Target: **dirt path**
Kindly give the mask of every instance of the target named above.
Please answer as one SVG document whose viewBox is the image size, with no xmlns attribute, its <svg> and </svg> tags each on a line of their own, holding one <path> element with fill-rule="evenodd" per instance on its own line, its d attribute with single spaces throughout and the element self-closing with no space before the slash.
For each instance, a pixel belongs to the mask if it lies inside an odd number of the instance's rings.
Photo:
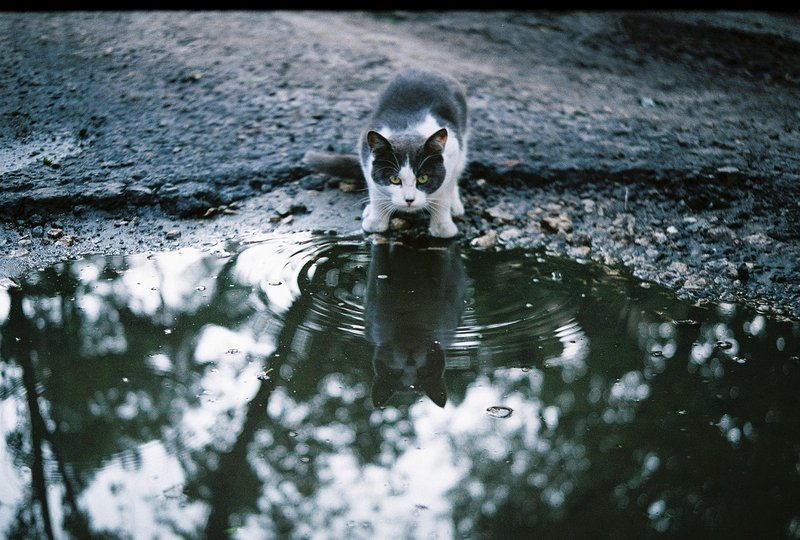
<svg viewBox="0 0 800 540">
<path fill-rule="evenodd" d="M 462 226 L 464 243 L 496 234 L 497 247 L 529 246 L 628 268 L 642 278 L 662 283 L 695 300 L 737 300 L 800 320 L 800 63 L 800 17 L 790 14 L 744 12 L 526 13 L 513 12 L 385 13 L 270 12 L 4 13 L 0 20 L 0 275 L 15 281 L 27 270 L 85 252 L 132 253 L 213 244 L 224 239 L 285 230 L 314 229 L 358 234 L 362 193 L 341 192 L 334 181 L 311 174 L 299 161 L 307 149 L 349 151 L 381 85 L 400 67 L 419 65 L 452 73 L 468 86 L 473 130 L 470 167 L 462 182 L 469 205 Z"/>
</svg>

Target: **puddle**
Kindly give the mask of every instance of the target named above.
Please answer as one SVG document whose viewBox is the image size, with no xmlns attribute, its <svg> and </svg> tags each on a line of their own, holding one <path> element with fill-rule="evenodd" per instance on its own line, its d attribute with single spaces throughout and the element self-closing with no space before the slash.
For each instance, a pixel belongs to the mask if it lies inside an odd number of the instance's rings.
<svg viewBox="0 0 800 540">
<path fill-rule="evenodd" d="M 679 536 L 798 537 L 800 529 L 800 323 L 773 320 L 737 305 L 693 306 L 677 301 L 671 293 L 602 268 L 521 251 L 484 252 L 446 243 L 430 246 L 368 243 L 354 239 L 298 234 L 195 251 L 133 256 L 88 257 L 62 263 L 25 277 L 19 287 L 0 290 L 0 528 L 7 537 L 276 537 L 391 538 L 590 537 L 601 528 L 621 537 L 644 537 L 660 531 Z"/>
</svg>

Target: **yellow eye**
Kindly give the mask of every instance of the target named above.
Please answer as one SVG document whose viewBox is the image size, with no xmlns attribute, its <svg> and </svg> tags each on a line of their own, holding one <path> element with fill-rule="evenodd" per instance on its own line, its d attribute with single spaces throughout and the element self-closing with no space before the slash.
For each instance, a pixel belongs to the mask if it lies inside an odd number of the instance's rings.
<svg viewBox="0 0 800 540">
<path fill-rule="evenodd" d="M 428 176 L 426 175 L 422 175 L 418 177 L 417 178 L 417 182 L 421 184 L 425 184 L 428 180 Z"/>
<path fill-rule="evenodd" d="M 400 177 L 396 176 L 391 176 L 390 175 L 389 180 L 392 184 L 400 184 L 401 182 L 401 181 Z"/>
</svg>

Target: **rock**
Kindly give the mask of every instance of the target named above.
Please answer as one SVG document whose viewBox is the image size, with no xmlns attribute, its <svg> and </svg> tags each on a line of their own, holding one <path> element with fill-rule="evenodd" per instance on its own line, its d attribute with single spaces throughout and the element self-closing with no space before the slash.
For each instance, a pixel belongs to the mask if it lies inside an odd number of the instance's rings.
<svg viewBox="0 0 800 540">
<path fill-rule="evenodd" d="M 179 238 L 182 234 L 180 230 L 178 229 L 170 229 L 166 234 L 166 239 L 170 240 Z"/>
<path fill-rule="evenodd" d="M 21 257 L 26 255 L 30 252 L 25 248 L 21 248 L 19 249 L 14 250 L 10 253 L 10 257 L 14 258 L 19 257 Z"/>
<path fill-rule="evenodd" d="M 47 231 L 47 236 L 51 239 L 55 240 L 61 237 L 64 233 L 63 229 L 59 228 L 52 228 Z"/>
<path fill-rule="evenodd" d="M 347 182 L 341 181 L 343 182 L 339 182 L 339 190 L 345 193 L 349 193 L 357 191 L 357 187 L 355 183 Z"/>
</svg>

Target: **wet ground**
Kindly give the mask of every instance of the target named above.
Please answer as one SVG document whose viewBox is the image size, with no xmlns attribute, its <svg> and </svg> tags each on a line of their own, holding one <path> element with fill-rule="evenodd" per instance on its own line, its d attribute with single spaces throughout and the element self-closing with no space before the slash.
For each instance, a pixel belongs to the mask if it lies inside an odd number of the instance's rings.
<svg viewBox="0 0 800 540">
<path fill-rule="evenodd" d="M 393 240 L 295 233 L 150 255 L 80 257 L 25 276 L 18 287 L 0 293 L 0 426 L 5 444 L 0 447 L 0 528 L 8 537 L 287 538 L 598 538 L 598 531 L 613 531 L 612 538 L 688 537 L 800 538 L 798 451 L 800 443 L 800 323 L 778 321 L 745 306 L 727 303 L 699 306 L 677 300 L 671 290 L 635 280 L 594 262 L 574 262 L 535 251 L 462 248 L 457 241 Z"/>
<path fill-rule="evenodd" d="M 469 168 L 463 180 L 468 211 L 461 225 L 463 246 L 478 238 L 501 249 L 519 246 L 544 247 L 550 252 L 619 266 L 697 301 L 738 301 L 774 315 L 800 318 L 799 178 L 800 164 L 800 33 L 797 14 L 745 12 L 435 13 L 285 12 L 5 13 L 0 20 L 0 213 L 0 271 L 7 286 L 28 270 L 83 253 L 139 253 L 206 244 L 273 231 L 334 230 L 341 234 L 356 232 L 364 193 L 312 174 L 299 161 L 307 149 L 349 151 L 379 89 L 398 68 L 416 65 L 446 70 L 461 79 L 468 89 L 473 131 Z"/>
</svg>

